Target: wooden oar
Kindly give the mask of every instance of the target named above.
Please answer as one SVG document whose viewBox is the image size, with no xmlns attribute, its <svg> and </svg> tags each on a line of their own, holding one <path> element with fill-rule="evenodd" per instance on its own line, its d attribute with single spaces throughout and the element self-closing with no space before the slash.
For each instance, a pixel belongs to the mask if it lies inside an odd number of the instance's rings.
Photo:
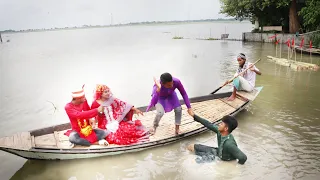
<svg viewBox="0 0 320 180">
<path fill-rule="evenodd" d="M 249 69 L 250 69 L 250 66 L 242 72 L 240 73 L 236 76 L 229 80 L 228 83 L 224 84 L 215 90 L 216 91 L 211 92 L 211 94 L 213 94 L 220 90 L 221 88 L 230 83 L 236 78 L 241 75 Z M 254 65 L 262 59 L 258 59 L 255 63 L 252 64 Z"/>
</svg>

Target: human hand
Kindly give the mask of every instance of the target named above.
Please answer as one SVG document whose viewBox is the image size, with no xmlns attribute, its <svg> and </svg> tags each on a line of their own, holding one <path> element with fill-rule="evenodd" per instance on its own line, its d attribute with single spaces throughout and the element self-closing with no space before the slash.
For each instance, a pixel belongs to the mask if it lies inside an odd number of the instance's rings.
<svg viewBox="0 0 320 180">
<path fill-rule="evenodd" d="M 103 113 L 104 109 L 104 106 L 100 105 L 97 109 L 99 113 Z"/>
<path fill-rule="evenodd" d="M 139 115 L 139 114 L 142 115 L 143 115 L 143 112 L 138 109 L 135 109 L 135 113 Z"/>
<path fill-rule="evenodd" d="M 94 129 L 98 128 L 98 121 L 94 118 L 90 118 L 92 119 L 89 119 L 90 124 L 92 127 Z"/>
<path fill-rule="evenodd" d="M 256 70 L 255 69 L 253 64 L 249 66 L 249 69 L 252 71 Z"/>
<path fill-rule="evenodd" d="M 194 113 L 192 109 L 190 108 L 187 110 L 189 115 L 193 117 L 194 117 L 195 114 Z"/>
<path fill-rule="evenodd" d="M 158 82 L 154 76 L 153 80 L 154 78 L 154 83 L 156 84 L 157 88 L 157 92 L 159 92 L 161 88 L 161 85 L 159 81 Z"/>
<path fill-rule="evenodd" d="M 230 80 L 227 80 L 224 84 L 223 86 L 228 85 L 226 84 L 230 83 Z"/>
</svg>

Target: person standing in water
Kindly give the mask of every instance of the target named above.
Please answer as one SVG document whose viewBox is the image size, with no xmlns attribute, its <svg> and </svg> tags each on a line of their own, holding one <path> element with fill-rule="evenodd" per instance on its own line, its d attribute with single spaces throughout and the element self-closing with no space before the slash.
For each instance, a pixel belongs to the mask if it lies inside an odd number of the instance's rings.
<svg viewBox="0 0 320 180">
<path fill-rule="evenodd" d="M 160 77 L 160 82 L 159 82 L 154 78 L 155 85 L 154 83 L 152 94 L 152 98 L 150 103 L 146 110 L 147 113 L 151 107 L 155 106 L 157 112 L 156 116 L 154 120 L 153 127 L 150 131 L 151 134 L 155 134 L 156 130 L 159 126 L 159 122 L 165 113 L 170 112 L 174 109 L 175 115 L 175 133 L 177 136 L 180 132 L 179 127 L 181 123 L 182 113 L 182 108 L 177 95 L 174 89 L 178 89 L 183 98 L 188 110 L 189 115 L 191 111 L 191 107 L 189 99 L 187 94 L 181 82 L 178 78 L 172 77 L 173 76 L 169 73 L 163 73 Z"/>
</svg>

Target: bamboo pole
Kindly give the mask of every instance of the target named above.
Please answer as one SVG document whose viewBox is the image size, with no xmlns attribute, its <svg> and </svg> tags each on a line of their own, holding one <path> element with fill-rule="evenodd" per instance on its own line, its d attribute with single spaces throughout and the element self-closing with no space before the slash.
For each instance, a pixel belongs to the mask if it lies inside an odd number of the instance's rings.
<svg viewBox="0 0 320 180">
<path fill-rule="evenodd" d="M 294 47 L 295 58 L 295 62 L 296 60 L 296 49 Z"/>
<path fill-rule="evenodd" d="M 282 37 L 281 36 L 280 45 L 280 59 L 281 57 L 281 49 L 282 43 L 281 45 L 282 41 Z"/>
<path fill-rule="evenodd" d="M 288 60 L 289 62 L 290 51 L 290 47 L 288 45 Z"/>
</svg>

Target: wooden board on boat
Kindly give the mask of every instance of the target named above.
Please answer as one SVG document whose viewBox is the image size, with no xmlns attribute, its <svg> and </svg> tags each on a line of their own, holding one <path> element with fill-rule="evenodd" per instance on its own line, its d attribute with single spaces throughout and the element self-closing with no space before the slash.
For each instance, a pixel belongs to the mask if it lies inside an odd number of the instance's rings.
<svg viewBox="0 0 320 180">
<path fill-rule="evenodd" d="M 146 149 L 161 146 L 207 131 L 207 128 L 198 122 L 194 121 L 192 117 L 188 115 L 186 107 L 183 106 L 182 117 L 182 122 L 180 127 L 181 135 L 175 135 L 174 130 L 174 112 L 166 113 L 161 120 L 159 126 L 155 135 L 150 137 L 150 140 L 146 142 L 123 146 L 117 145 L 102 146 L 98 145 L 92 145 L 88 147 L 78 146 L 71 147 L 68 137 L 64 135 L 64 132 L 70 128 L 70 125 L 66 124 L 45 128 L 25 133 L 20 133 L 10 137 L 0 138 L 0 149 L 19 156 L 30 159 L 67 159 L 88 158 L 119 154 L 122 153 L 140 151 Z M 233 101 L 227 101 L 227 99 L 232 93 L 224 93 L 194 98 L 190 99 L 192 107 L 195 113 L 209 120 L 214 123 L 217 123 L 224 115 L 234 115 L 247 106 L 259 93 L 262 89 L 262 87 L 257 87 L 254 91 L 250 93 L 238 91 L 237 98 Z M 142 116 L 137 116 L 147 128 L 152 127 L 155 114 L 155 110 L 146 113 Z"/>
<path fill-rule="evenodd" d="M 18 149 L 27 150 L 31 149 L 32 145 L 31 137 L 30 132 L 23 132 L 15 134 L 12 136 L 0 138 L 0 147 L 6 147 L 14 149 Z"/>
</svg>

